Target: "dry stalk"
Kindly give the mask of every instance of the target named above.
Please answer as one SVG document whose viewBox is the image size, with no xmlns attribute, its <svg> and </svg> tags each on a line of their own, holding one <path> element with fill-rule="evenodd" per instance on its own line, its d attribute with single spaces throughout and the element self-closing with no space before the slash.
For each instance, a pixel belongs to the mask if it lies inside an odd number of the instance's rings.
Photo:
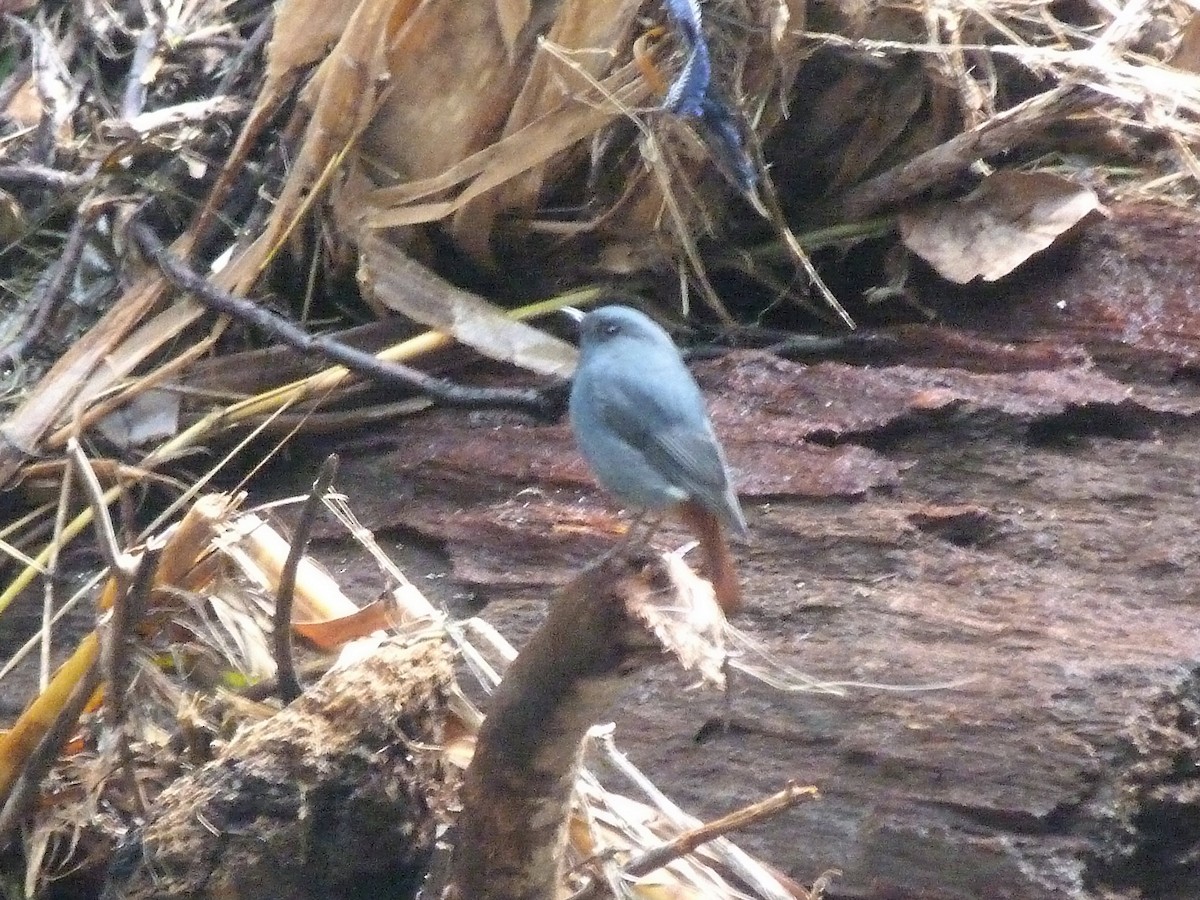
<svg viewBox="0 0 1200 900">
<path fill-rule="evenodd" d="M 769 819 L 785 811 L 805 799 L 818 797 L 816 787 L 802 787 L 792 783 L 780 792 L 727 814 L 713 821 L 688 830 L 671 840 L 637 854 L 621 867 L 619 877 L 633 879 L 647 874 L 691 853 L 704 844 L 735 831 Z M 571 895 L 570 900 L 588 900 L 599 895 L 603 884 L 600 879 L 593 877 L 586 886 Z"/>
<path fill-rule="evenodd" d="M 458 384 L 374 355 L 326 337 L 313 335 L 252 301 L 221 290 L 172 257 L 149 226 L 135 222 L 130 225 L 130 234 L 175 286 L 194 295 L 209 307 L 265 330 L 281 341 L 306 354 L 319 354 L 344 366 L 349 370 L 383 383 L 423 392 L 445 404 L 473 408 L 509 407 L 543 417 L 551 413 L 544 393 L 534 390 L 494 388 L 474 388 Z"/>
<path fill-rule="evenodd" d="M 0 813 L 0 851 L 6 847 L 35 801 L 41 781 L 58 756 L 61 749 L 75 727 L 79 717 L 100 682 L 99 670 L 94 661 L 72 687 L 65 703 L 59 708 L 51 726 L 45 733 L 32 753 L 23 759 L 21 772 L 8 790 L 0 792 L 4 801 Z"/>
<path fill-rule="evenodd" d="M 292 614 L 295 584 L 300 561 L 307 547 L 311 531 L 324 499 L 336 475 L 339 459 L 336 454 L 330 454 L 323 463 L 302 508 L 293 536 L 288 555 L 280 574 L 273 621 L 273 641 L 277 675 L 278 692 L 284 703 L 289 703 L 301 694 L 302 688 L 296 673 L 292 649 Z"/>
</svg>

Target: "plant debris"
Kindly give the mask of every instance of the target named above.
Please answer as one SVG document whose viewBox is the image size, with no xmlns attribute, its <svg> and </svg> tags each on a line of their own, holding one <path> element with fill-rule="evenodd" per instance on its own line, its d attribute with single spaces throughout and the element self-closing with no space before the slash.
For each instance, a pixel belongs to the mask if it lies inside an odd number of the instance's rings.
<svg viewBox="0 0 1200 900">
<path fill-rule="evenodd" d="M 290 548 L 263 518 L 208 482 L 252 473 L 296 436 L 378 424 L 448 405 L 512 409 L 482 434 L 431 415 L 395 440 L 397 470 L 434 496 L 405 526 L 445 540 L 465 581 L 537 585 L 562 580 L 579 551 L 527 535 L 530 521 L 603 539 L 617 530 L 611 516 L 553 498 L 529 510 L 498 487 L 528 479 L 578 487 L 582 470 L 562 467 L 565 431 L 552 420 L 574 357 L 548 313 L 631 289 L 655 296 L 658 313 L 688 327 L 810 328 L 825 337 L 880 320 L 928 356 L 960 363 L 936 379 L 907 359 L 870 370 L 840 362 L 791 363 L 792 337 L 699 366 L 701 378 L 743 395 L 717 404 L 718 427 L 735 423 L 751 496 L 856 497 L 898 483 L 902 466 L 849 437 L 980 408 L 1028 427 L 1081 414 L 1106 415 L 1131 428 L 1198 410 L 1167 390 L 1131 389 L 1090 365 L 1097 345 L 1154 349 L 1170 366 L 1196 364 L 1188 285 L 1170 293 L 1173 326 L 1154 314 L 1159 298 L 1134 291 L 1117 308 L 1074 297 L 1034 297 L 1008 327 L 1021 346 L 944 328 L 971 298 L 947 291 L 932 305 L 912 290 L 911 253 L 952 284 L 1019 278 L 1041 255 L 1111 238 L 1130 201 L 1190 205 L 1200 180 L 1196 12 L 1187 4 L 816 4 L 790 0 L 485 2 L 365 0 L 333 7 L 311 1 L 46 3 L 6 2 L 0 80 L 0 319 L 2 544 L 0 616 L 45 584 L 41 693 L 0 741 L 1 832 L 27 821 L 45 767 L 50 773 L 24 847 L 28 890 L 92 853 L 104 854 L 182 769 L 205 771 L 237 724 L 284 715 L 258 697 L 279 665 L 269 613 Z M 380 628 L 396 609 L 347 601 L 330 577 L 300 559 L 294 599 L 300 631 L 326 650 Z M 88 601 L 104 619 L 50 676 L 51 619 Z M 909 526 L 975 541 L 991 524 L 967 508 L 914 510 Z M 63 602 L 67 550 L 94 522 L 104 565 L 88 563 L 84 589 Z M 105 741 L 71 726 L 103 681 Z M 493 475 L 493 493 L 449 510 L 445 504 L 475 469 Z M 843 344 L 879 365 L 888 343 Z M 691 882 L 708 897 L 725 876 L 706 869 Z M 318 678 L 329 662 L 312 649 L 301 679 Z M 604 813 L 641 839 L 614 802 Z M 1170 238 L 1190 248 L 1195 234 L 1173 228 Z"/>
</svg>

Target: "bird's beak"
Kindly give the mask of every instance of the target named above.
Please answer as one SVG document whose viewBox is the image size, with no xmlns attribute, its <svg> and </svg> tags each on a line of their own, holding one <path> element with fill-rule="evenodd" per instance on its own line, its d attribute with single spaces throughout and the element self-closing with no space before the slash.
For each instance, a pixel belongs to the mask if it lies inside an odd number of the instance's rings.
<svg viewBox="0 0 1200 900">
<path fill-rule="evenodd" d="M 578 308 L 570 306 L 564 306 L 557 311 L 567 316 L 575 323 L 578 325 L 582 320 L 585 314 Z"/>
</svg>

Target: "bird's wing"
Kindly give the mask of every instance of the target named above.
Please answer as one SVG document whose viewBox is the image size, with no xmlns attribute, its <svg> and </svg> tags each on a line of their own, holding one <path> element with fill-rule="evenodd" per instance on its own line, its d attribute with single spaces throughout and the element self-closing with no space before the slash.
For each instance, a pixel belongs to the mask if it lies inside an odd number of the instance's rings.
<svg viewBox="0 0 1200 900">
<path fill-rule="evenodd" d="M 692 495 L 713 505 L 720 506 L 728 483 L 726 467 L 715 436 L 707 426 L 703 431 L 692 428 L 675 427 L 656 432 L 648 447 L 647 457 L 661 470 L 665 466 L 670 466 L 669 471 L 680 472 L 680 485 Z"/>
<path fill-rule="evenodd" d="M 702 397 L 693 383 L 669 382 L 642 374 L 637 377 L 617 377 L 606 383 L 607 390 L 599 405 L 601 418 L 623 441 L 641 453 L 655 470 L 712 509 L 726 511 L 729 518 L 740 519 L 740 512 L 729 508 L 727 470 L 717 439 L 709 424 Z M 676 390 L 662 390 L 668 382 L 679 386 Z"/>
</svg>

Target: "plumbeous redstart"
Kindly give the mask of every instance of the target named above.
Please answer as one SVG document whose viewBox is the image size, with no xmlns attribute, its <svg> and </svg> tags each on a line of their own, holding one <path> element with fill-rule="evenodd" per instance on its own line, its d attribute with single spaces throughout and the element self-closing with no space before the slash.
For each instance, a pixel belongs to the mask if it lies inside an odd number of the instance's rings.
<svg viewBox="0 0 1200 900">
<path fill-rule="evenodd" d="M 676 513 L 697 536 L 718 603 L 728 614 L 740 605 L 741 591 L 723 526 L 744 538 L 748 529 L 718 440 L 710 421 L 702 395 L 668 333 L 641 312 L 625 306 L 602 306 L 580 319 L 580 359 L 571 389 L 569 405 L 571 423 L 579 449 L 601 485 L 632 510 Z"/>
</svg>

